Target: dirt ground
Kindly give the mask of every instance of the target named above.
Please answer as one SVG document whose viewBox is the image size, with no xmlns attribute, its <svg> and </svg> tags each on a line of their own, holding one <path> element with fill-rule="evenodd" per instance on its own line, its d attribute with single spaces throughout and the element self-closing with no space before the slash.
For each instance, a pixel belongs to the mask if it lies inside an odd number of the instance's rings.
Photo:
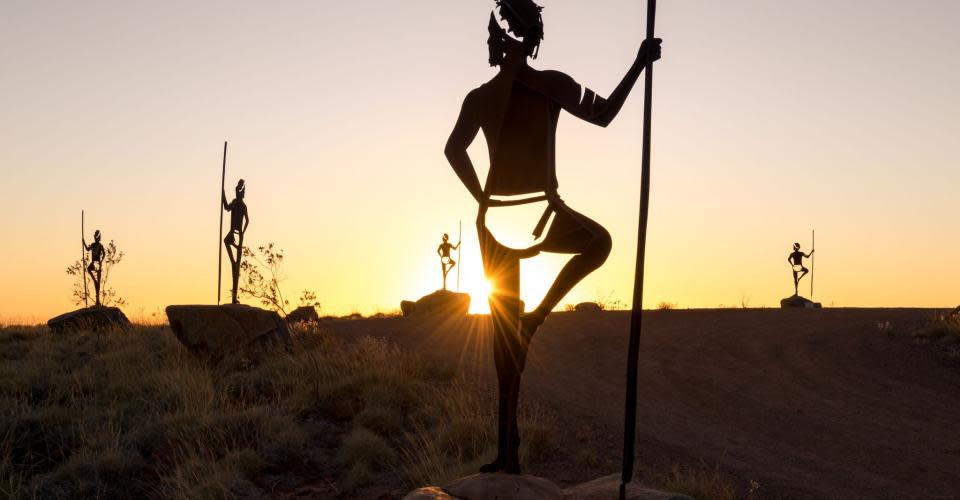
<svg viewBox="0 0 960 500">
<path fill-rule="evenodd" d="M 658 311 L 646 313 L 641 349 L 638 445 L 641 478 L 664 473 L 674 464 L 702 463 L 720 469 L 742 483 L 757 481 L 762 498 L 959 498 L 960 494 L 960 373 L 937 362 L 936 357 L 904 336 L 893 336 L 880 332 L 880 321 L 903 331 L 932 317 L 934 311 L 910 309 L 756 310 L 720 310 Z M 557 313 L 551 316 L 534 339 L 524 380 L 522 401 L 539 401 L 551 407 L 558 419 L 558 457 L 529 470 L 567 486 L 618 470 L 621 448 L 628 312 L 599 313 Z M 469 381 L 493 386 L 488 316 L 442 323 L 409 319 L 377 319 L 331 323 L 332 329 L 345 335 L 385 336 L 411 349 L 454 360 Z"/>
</svg>

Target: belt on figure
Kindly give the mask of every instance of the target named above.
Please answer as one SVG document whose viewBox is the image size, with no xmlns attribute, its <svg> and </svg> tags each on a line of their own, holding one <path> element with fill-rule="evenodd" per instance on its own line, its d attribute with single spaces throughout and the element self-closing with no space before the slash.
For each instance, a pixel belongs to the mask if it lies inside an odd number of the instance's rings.
<svg viewBox="0 0 960 500">
<path fill-rule="evenodd" d="M 550 218 L 551 214 L 555 213 L 558 206 L 564 204 L 558 193 L 554 192 L 545 192 L 542 194 L 530 197 L 515 199 L 494 199 L 492 195 L 486 194 L 486 199 L 487 207 L 501 207 L 516 206 L 544 201 L 548 201 L 548 204 L 540 218 L 532 233 L 534 237 L 539 239 L 542 235 Z"/>
</svg>

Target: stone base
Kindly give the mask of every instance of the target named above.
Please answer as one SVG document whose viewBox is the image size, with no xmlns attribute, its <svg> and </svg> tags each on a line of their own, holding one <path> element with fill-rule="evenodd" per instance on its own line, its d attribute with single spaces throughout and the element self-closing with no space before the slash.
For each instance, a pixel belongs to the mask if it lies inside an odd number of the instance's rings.
<svg viewBox="0 0 960 500">
<path fill-rule="evenodd" d="M 470 307 L 470 294 L 454 292 L 447 290 L 439 290 L 435 292 L 423 297 L 416 302 L 406 301 L 401 302 L 401 310 L 405 316 L 429 316 L 452 317 L 463 317 L 467 315 Z"/>
<path fill-rule="evenodd" d="M 54 333 L 61 333 L 84 330 L 99 332 L 118 328 L 123 329 L 129 328 L 131 324 L 128 319 L 120 309 L 113 307 L 93 306 L 63 314 L 49 320 L 47 324 Z"/>
<path fill-rule="evenodd" d="M 619 494 L 620 475 L 608 476 L 564 490 L 548 480 L 534 476 L 499 474 L 476 474 L 458 480 L 442 488 L 432 487 L 422 488 L 408 494 L 403 500 L 606 500 L 617 499 Z M 694 500 L 687 496 L 648 489 L 632 483 L 627 487 L 627 500 Z"/>
<path fill-rule="evenodd" d="M 251 359 L 271 348 L 290 346 L 290 336 L 286 324 L 276 312 L 239 304 L 215 306 L 203 305 L 169 306 L 166 310 L 171 329 L 183 345 L 199 357 L 213 361 L 219 361 L 229 357 L 240 355 Z"/>
<path fill-rule="evenodd" d="M 821 303 L 814 302 L 798 295 L 795 295 L 790 297 L 782 299 L 780 302 L 781 308 L 794 308 L 817 309 L 821 309 L 822 307 Z"/>
</svg>

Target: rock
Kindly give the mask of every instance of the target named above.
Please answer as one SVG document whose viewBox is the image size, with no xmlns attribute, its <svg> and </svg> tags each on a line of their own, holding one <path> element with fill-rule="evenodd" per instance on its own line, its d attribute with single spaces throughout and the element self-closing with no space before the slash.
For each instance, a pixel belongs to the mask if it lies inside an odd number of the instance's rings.
<svg viewBox="0 0 960 500">
<path fill-rule="evenodd" d="M 459 500 L 442 491 L 442 489 L 434 487 L 427 487 L 425 488 L 421 488 L 412 492 L 404 497 L 403 500 Z"/>
<path fill-rule="evenodd" d="M 131 324 L 128 319 L 120 309 L 113 307 L 93 306 L 63 314 L 49 320 L 47 324 L 54 333 L 61 333 L 79 330 L 102 331 L 118 328 L 122 329 L 129 328 Z"/>
<path fill-rule="evenodd" d="M 448 290 L 439 290 L 421 298 L 415 303 L 408 301 L 401 302 L 401 306 L 404 316 L 434 316 L 457 317 L 466 316 L 469 310 L 470 302 L 470 294 L 453 292 Z"/>
<path fill-rule="evenodd" d="M 565 500 L 602 500 L 617 499 L 619 495 L 619 489 L 621 478 L 619 474 L 615 474 L 597 479 L 565 490 Z M 686 495 L 664 492 L 645 488 L 635 483 L 630 483 L 627 487 L 626 500 L 694 500 Z"/>
<path fill-rule="evenodd" d="M 564 500 L 564 492 L 553 483 L 545 479 L 533 476 L 502 474 L 476 474 L 458 480 L 444 487 L 443 491 L 455 498 L 474 500 L 492 500 L 496 499 L 525 500 Z"/>
<path fill-rule="evenodd" d="M 304 306 L 296 309 L 286 316 L 285 319 L 290 324 L 302 322 L 319 322 L 320 318 L 314 306 Z"/>
<path fill-rule="evenodd" d="M 286 324 L 277 313 L 245 305 L 225 305 L 219 306 L 187 305 L 185 306 L 168 306 L 166 312 L 171 328 L 177 337 L 190 351 L 199 356 L 216 362 L 235 355 L 254 356 L 268 349 L 282 345 L 289 348 L 290 338 Z"/>
<path fill-rule="evenodd" d="M 805 298 L 798 295 L 796 295 L 782 299 L 780 302 L 781 308 L 795 308 L 818 309 L 822 308 L 822 305 Z"/>
<path fill-rule="evenodd" d="M 602 311 L 602 307 L 598 304 L 593 302 L 584 302 L 576 305 L 574 309 L 577 312 L 589 312 L 593 313 Z"/>
</svg>

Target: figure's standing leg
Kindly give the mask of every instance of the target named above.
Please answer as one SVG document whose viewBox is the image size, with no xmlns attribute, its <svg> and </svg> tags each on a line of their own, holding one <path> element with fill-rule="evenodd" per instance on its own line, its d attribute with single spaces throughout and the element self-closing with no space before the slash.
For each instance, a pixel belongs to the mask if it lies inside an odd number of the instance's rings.
<svg viewBox="0 0 960 500">
<path fill-rule="evenodd" d="M 517 419 L 518 405 L 521 377 L 525 361 L 527 346 L 519 331 L 520 315 L 520 259 L 507 249 L 496 244 L 496 249 L 489 250 L 484 257 L 486 274 L 493 284 L 493 291 L 489 298 L 491 313 L 493 320 L 493 344 L 498 383 L 498 452 L 495 461 L 482 467 L 480 472 L 504 472 L 518 474 L 520 470 L 518 453 L 520 440 Z"/>
<path fill-rule="evenodd" d="M 243 234 L 241 231 L 236 248 L 236 261 L 233 270 L 233 280 L 232 303 L 235 304 L 239 304 L 238 295 L 238 288 L 242 257 L 243 245 Z"/>
<path fill-rule="evenodd" d="M 96 305 L 101 306 L 101 288 L 102 268 L 103 264 L 101 260 L 98 264 L 96 271 L 95 289 L 96 297 Z"/>
<path fill-rule="evenodd" d="M 447 265 L 442 262 L 441 261 L 441 265 L 443 280 L 443 290 L 447 289 L 446 283 L 447 279 L 447 274 L 448 272 L 446 266 Z"/>
<path fill-rule="evenodd" d="M 798 295 L 798 282 L 799 284 L 798 272 L 794 270 L 793 272 L 793 276 L 795 285 L 795 295 Z"/>
<path fill-rule="evenodd" d="M 237 278 L 238 260 L 239 255 L 234 255 L 235 244 L 234 233 L 232 230 L 224 239 L 224 243 L 230 263 L 231 275 L 233 285 L 232 292 L 232 303 L 237 304 L 236 295 L 236 291 L 238 280 Z"/>
<path fill-rule="evenodd" d="M 86 269 L 87 274 L 89 275 L 91 280 L 94 284 L 95 290 L 95 305 L 99 305 L 99 284 L 97 281 L 95 271 L 95 262 L 91 260 L 90 264 Z"/>
</svg>

